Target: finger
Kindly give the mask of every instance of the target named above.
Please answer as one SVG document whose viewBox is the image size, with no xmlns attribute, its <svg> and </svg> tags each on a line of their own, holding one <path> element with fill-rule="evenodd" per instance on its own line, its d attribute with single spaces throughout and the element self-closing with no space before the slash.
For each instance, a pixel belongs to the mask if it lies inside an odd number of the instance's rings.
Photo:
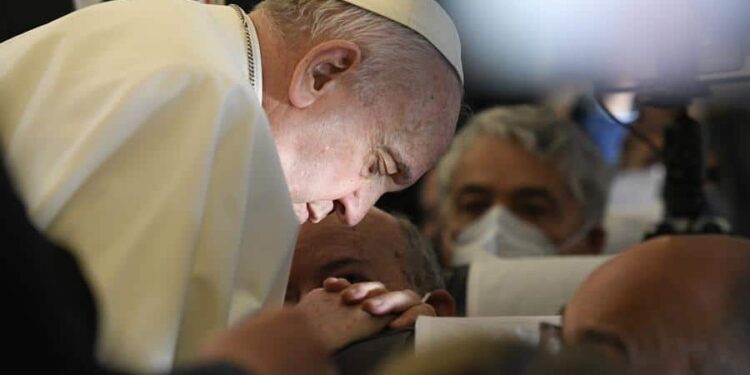
<svg viewBox="0 0 750 375">
<path fill-rule="evenodd" d="M 414 306 L 422 304 L 420 296 L 413 291 L 409 290 L 402 290 L 404 291 L 391 292 L 369 299 L 363 302 L 363 306 L 364 310 L 374 315 L 399 314 L 409 309 Z"/>
<path fill-rule="evenodd" d="M 349 287 L 352 284 L 348 280 L 341 278 L 330 277 L 323 281 L 323 287 L 326 291 L 331 292 L 336 292 L 334 293 L 340 292 Z"/>
<path fill-rule="evenodd" d="M 387 289 L 383 288 L 377 288 L 369 291 L 364 297 L 360 299 L 360 302 L 372 298 L 385 294 L 389 292 Z"/>
<path fill-rule="evenodd" d="M 349 304 L 358 304 L 372 296 L 373 297 L 389 292 L 381 282 L 363 282 L 354 284 L 349 287 L 341 294 L 344 301 Z"/>
<path fill-rule="evenodd" d="M 406 328 L 414 326 L 418 317 L 421 316 L 436 316 L 436 311 L 432 306 L 428 304 L 423 303 L 409 309 L 403 313 L 397 318 L 390 323 L 389 323 L 388 327 L 392 329 L 397 329 Z"/>
</svg>

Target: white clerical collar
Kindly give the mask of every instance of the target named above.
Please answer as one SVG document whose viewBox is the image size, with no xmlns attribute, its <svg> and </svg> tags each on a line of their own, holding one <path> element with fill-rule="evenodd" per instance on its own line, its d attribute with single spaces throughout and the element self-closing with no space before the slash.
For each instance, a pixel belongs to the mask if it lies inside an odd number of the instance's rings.
<svg viewBox="0 0 750 375">
<path fill-rule="evenodd" d="M 262 107 L 263 97 L 263 88 L 262 59 L 257 32 L 251 18 L 240 7 L 235 4 L 229 5 L 239 14 L 242 20 L 245 33 L 248 70 L 248 79 L 252 86 L 255 92 L 259 102 Z"/>
</svg>

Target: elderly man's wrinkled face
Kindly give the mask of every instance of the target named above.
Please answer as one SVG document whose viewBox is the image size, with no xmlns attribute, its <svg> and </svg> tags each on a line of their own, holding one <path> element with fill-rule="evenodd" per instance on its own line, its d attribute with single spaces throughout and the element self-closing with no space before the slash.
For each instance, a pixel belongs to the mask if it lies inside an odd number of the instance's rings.
<svg viewBox="0 0 750 375">
<path fill-rule="evenodd" d="M 295 303 L 304 295 L 316 288 L 320 288 L 327 277 L 345 278 L 351 282 L 376 281 L 382 282 L 389 290 L 411 289 L 405 265 L 406 249 L 405 239 L 396 220 L 392 217 L 379 210 L 371 210 L 364 220 L 355 227 L 347 227 L 335 216 L 330 216 L 318 224 L 307 223 L 302 225 L 298 240 L 287 290 L 286 299 L 287 303 Z"/>
<path fill-rule="evenodd" d="M 559 245 L 578 232 L 584 222 L 584 208 L 575 198 L 566 181 L 550 161 L 543 160 L 516 143 L 495 137 L 486 137 L 478 140 L 461 156 L 455 169 L 449 197 L 450 213 L 445 223 L 447 235 L 454 239 L 462 229 L 479 218 L 495 205 L 501 205 L 513 213 L 516 217 L 534 225 L 542 231 L 552 243 Z M 595 253 L 584 237 L 579 243 L 565 249 L 565 253 Z"/>
<path fill-rule="evenodd" d="M 564 342 L 574 344 L 590 344 L 612 357 L 629 363 L 637 374 L 726 374 L 721 368 L 738 365 L 733 361 L 749 355 L 746 347 L 739 355 L 723 343 L 731 343 L 723 335 L 730 332 L 733 288 L 739 278 L 750 270 L 750 243 L 726 237 L 712 236 L 690 236 L 684 237 L 662 238 L 647 242 L 627 251 L 600 267 L 585 281 L 565 308 L 563 323 Z M 741 373 L 750 370 L 746 366 Z"/>
<path fill-rule="evenodd" d="M 356 75 L 361 57 L 357 48 L 344 41 L 329 41 L 315 48 L 299 63 L 288 94 L 293 105 L 282 110 L 269 113 L 274 129 L 274 135 L 297 215 L 302 220 L 318 221 L 335 210 L 347 225 L 355 225 L 382 194 L 410 186 L 435 163 L 445 150 L 454 131 L 460 109 L 460 86 L 454 71 L 436 55 L 434 62 L 397 83 L 389 76 L 360 78 Z M 369 87 L 379 88 L 386 92 L 361 93 Z M 366 78 L 373 83 L 359 81 Z M 375 84 L 382 79 L 386 84 Z"/>
</svg>

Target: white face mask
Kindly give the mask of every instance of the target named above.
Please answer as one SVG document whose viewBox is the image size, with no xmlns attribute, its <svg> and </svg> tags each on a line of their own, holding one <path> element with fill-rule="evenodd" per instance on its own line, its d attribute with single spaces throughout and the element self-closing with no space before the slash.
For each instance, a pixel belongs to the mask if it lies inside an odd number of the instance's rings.
<svg viewBox="0 0 750 375">
<path fill-rule="evenodd" d="M 453 266 L 468 265 L 477 254 L 485 253 L 501 257 L 521 257 L 553 255 L 579 241 L 585 233 L 588 225 L 584 225 L 580 230 L 560 246 L 556 246 L 542 231 L 535 226 L 517 217 L 503 206 L 496 205 L 485 213 L 482 217 L 470 224 L 460 232 L 453 244 Z"/>
</svg>

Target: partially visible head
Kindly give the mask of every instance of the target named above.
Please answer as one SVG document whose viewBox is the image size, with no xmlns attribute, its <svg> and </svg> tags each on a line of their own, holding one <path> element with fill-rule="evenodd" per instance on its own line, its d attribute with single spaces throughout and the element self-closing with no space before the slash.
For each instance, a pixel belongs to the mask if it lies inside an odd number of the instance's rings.
<svg viewBox="0 0 750 375">
<path fill-rule="evenodd" d="M 600 348 L 610 355 L 629 363 L 637 374 L 750 374 L 750 266 L 750 242 L 725 236 L 686 236 L 682 237 L 665 237 L 646 242 L 626 251 L 600 267 L 583 283 L 565 309 L 563 331 L 565 342 L 576 344 L 587 343 Z"/>
<path fill-rule="evenodd" d="M 385 364 L 376 374 L 431 375 L 451 375 L 455 374 L 470 375 L 559 375 L 564 374 L 587 375 L 622 375 L 626 373 L 622 367 L 602 356 L 583 347 L 564 348 L 558 353 L 553 354 L 522 341 L 510 338 L 498 339 L 480 336 L 466 336 L 438 344 L 415 356 L 410 353 L 398 357 Z"/>
<path fill-rule="evenodd" d="M 434 306 L 438 315 L 453 315 L 454 305 L 452 297 L 445 290 L 441 272 L 435 255 L 428 243 L 413 224 L 406 219 L 393 216 L 373 207 L 358 225 L 350 227 L 341 222 L 336 216 L 329 216 L 318 224 L 308 223 L 302 225 L 295 252 L 287 290 L 286 299 L 288 303 L 296 303 L 303 296 L 313 289 L 321 287 L 324 280 L 329 277 L 345 278 L 351 282 L 376 281 L 382 282 L 388 290 L 399 290 L 410 289 L 422 295 L 429 292 L 432 296 L 426 301 Z"/>
<path fill-rule="evenodd" d="M 442 154 L 452 136 L 459 113 L 462 93 L 461 83 L 455 69 L 428 40 L 410 29 L 379 15 L 339 0 L 266 0 L 251 14 L 259 29 L 262 46 L 274 46 L 273 51 L 262 50 L 263 58 L 274 62 L 264 65 L 264 106 L 269 118 L 296 212 L 300 218 L 317 222 L 335 209 L 348 225 L 355 225 L 383 193 L 402 189 L 414 183 Z"/>
<path fill-rule="evenodd" d="M 593 144 L 575 124 L 559 118 L 549 108 L 533 106 L 494 107 L 476 115 L 458 135 L 438 167 L 442 223 L 448 242 L 452 241 L 465 227 L 476 221 L 495 206 L 501 206 L 518 218 L 537 227 L 552 244 L 559 246 L 577 234 L 581 234 L 576 242 L 559 251 L 565 254 L 595 254 L 601 251 L 604 241 L 604 234 L 601 228 L 609 185 L 609 173 L 604 162 Z"/>
</svg>

